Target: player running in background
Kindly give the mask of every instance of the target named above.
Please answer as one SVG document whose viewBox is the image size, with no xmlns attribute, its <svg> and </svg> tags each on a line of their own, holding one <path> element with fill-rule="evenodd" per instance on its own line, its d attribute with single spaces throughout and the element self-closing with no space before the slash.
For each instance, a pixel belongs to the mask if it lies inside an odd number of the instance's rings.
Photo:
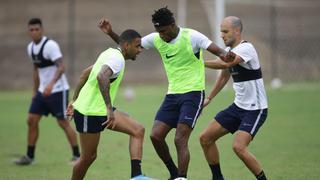
<svg viewBox="0 0 320 180">
<path fill-rule="evenodd" d="M 72 162 L 76 161 L 80 155 L 77 143 L 76 133 L 65 116 L 65 112 L 68 102 L 68 92 L 69 86 L 64 71 L 64 65 L 62 59 L 62 55 L 58 44 L 53 40 L 43 36 L 43 29 L 41 20 L 38 18 L 34 18 L 29 21 L 28 26 L 29 34 L 32 40 L 27 47 L 27 51 L 30 58 L 31 58 L 34 65 L 33 72 L 33 76 L 34 84 L 32 102 L 30 107 L 27 121 L 28 125 L 28 136 L 27 143 L 28 141 L 27 154 L 14 162 L 18 165 L 28 165 L 34 163 L 35 153 L 35 148 L 39 133 L 39 123 L 43 114 L 47 116 L 50 112 L 56 118 L 59 125 L 64 131 L 72 148 L 73 153 Z"/>
<path fill-rule="evenodd" d="M 218 148 L 215 142 L 220 138 L 230 132 L 235 134 L 232 147 L 237 156 L 241 159 L 250 171 L 255 175 L 258 180 L 267 180 L 261 166 L 254 155 L 248 151 L 248 147 L 256 134 L 266 119 L 268 110 L 267 99 L 262 76 L 261 69 L 257 53 L 253 45 L 250 43 L 241 39 L 242 25 L 240 18 L 232 16 L 225 18 L 221 24 L 221 34 L 228 51 L 230 50 L 236 54 L 235 61 L 228 63 L 224 62 L 219 59 L 209 61 L 205 61 L 205 66 L 209 68 L 218 69 L 223 69 L 209 96 L 205 99 L 204 106 L 208 105 L 212 100 L 220 91 L 225 86 L 231 75 L 233 79 L 233 87 L 235 91 L 235 98 L 234 103 L 224 110 L 218 113 L 215 118 L 203 131 L 200 136 L 200 141 L 206 158 L 212 172 L 212 180 L 222 180 L 224 179 L 220 169 L 220 164 Z"/>
<path fill-rule="evenodd" d="M 203 52 L 203 48 L 225 60 L 226 52 L 217 46 L 204 35 L 195 30 L 186 28 L 178 27 L 171 11 L 165 7 L 156 10 L 152 17 L 152 22 L 156 31 L 142 38 L 142 47 L 146 49 L 153 48 L 157 49 L 162 59 L 166 72 L 169 83 L 168 92 L 161 106 L 156 115 L 151 134 L 151 139 L 154 147 L 157 153 L 170 172 L 170 179 L 174 179 L 179 177 L 186 180 L 190 156 L 188 145 L 188 141 L 191 133 L 201 112 L 204 99 L 205 79 L 204 62 L 202 58 Z M 173 128 L 176 128 L 175 138 L 174 140 L 177 152 L 178 160 L 178 168 L 175 164 L 170 154 L 168 146 L 165 140 L 167 135 Z M 112 38 L 115 42 L 119 43 L 119 37 L 112 29 L 111 24 L 106 20 L 102 20 L 100 24 L 101 30 Z"/>
<path fill-rule="evenodd" d="M 142 175 L 141 168 L 142 148 L 144 136 L 144 127 L 125 113 L 118 110 L 114 107 L 114 100 L 124 73 L 125 65 L 125 60 L 135 60 L 136 56 L 141 52 L 141 38 L 140 34 L 133 30 L 126 30 L 121 35 L 119 39 L 119 45 L 118 49 L 110 48 L 101 53 L 93 67 L 86 69 L 81 77 L 80 81 L 75 90 L 73 101 L 68 107 L 67 115 L 74 116 L 77 131 L 80 133 L 81 155 L 79 160 L 75 165 L 73 169 L 72 180 L 82 180 L 90 166 L 96 158 L 97 154 L 97 149 L 100 137 L 100 132 L 107 128 L 115 131 L 124 133 L 130 135 L 129 147 L 131 162 L 131 180 L 154 180 Z"/>
</svg>

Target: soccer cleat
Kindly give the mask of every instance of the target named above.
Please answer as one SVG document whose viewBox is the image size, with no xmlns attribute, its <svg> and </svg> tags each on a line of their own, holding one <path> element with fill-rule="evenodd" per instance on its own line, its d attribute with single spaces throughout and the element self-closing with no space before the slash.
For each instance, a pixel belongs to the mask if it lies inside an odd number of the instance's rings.
<svg viewBox="0 0 320 180">
<path fill-rule="evenodd" d="M 17 165 L 30 165 L 34 163 L 34 159 L 29 157 L 25 155 L 23 156 L 13 162 Z"/>
<path fill-rule="evenodd" d="M 181 177 L 177 177 L 179 178 L 175 178 L 174 180 L 187 180 L 187 178 Z"/>
<path fill-rule="evenodd" d="M 156 180 L 158 179 L 154 179 L 143 175 L 140 175 L 136 176 L 130 179 L 131 180 Z"/>
</svg>

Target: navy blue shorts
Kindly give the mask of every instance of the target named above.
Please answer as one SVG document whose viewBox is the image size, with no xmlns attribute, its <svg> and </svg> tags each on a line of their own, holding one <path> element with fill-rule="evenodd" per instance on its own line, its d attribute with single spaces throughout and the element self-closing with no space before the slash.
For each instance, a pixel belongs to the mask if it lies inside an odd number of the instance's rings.
<svg viewBox="0 0 320 180">
<path fill-rule="evenodd" d="M 156 115 L 155 120 L 158 120 L 163 122 L 173 128 L 176 128 L 178 123 L 184 123 L 188 125 L 192 128 L 195 126 L 197 119 L 201 113 L 204 99 L 204 91 L 193 91 L 188 93 L 180 94 L 167 94 L 161 106 Z"/>
<path fill-rule="evenodd" d="M 78 111 L 76 110 L 74 110 L 74 121 L 76 126 L 76 130 L 80 133 L 98 133 L 104 130 L 106 126 L 107 125 L 101 125 L 107 120 L 107 116 L 88 116 L 84 115 Z M 117 108 L 113 108 L 114 111 Z"/>
<path fill-rule="evenodd" d="M 43 115 L 48 116 L 49 112 L 50 113 L 59 120 L 66 120 L 65 113 L 68 102 L 68 90 L 65 91 L 57 92 L 52 94 L 47 97 L 44 97 L 41 92 L 37 92 L 36 96 L 32 99 L 32 102 L 29 109 L 29 113 Z"/>
<path fill-rule="evenodd" d="M 247 110 L 240 108 L 233 103 L 233 104 L 224 110 L 218 113 L 215 118 L 219 124 L 230 132 L 233 133 L 239 130 L 245 131 L 249 133 L 253 137 L 254 137 L 267 118 L 268 110 L 268 109 L 251 110 Z"/>
</svg>

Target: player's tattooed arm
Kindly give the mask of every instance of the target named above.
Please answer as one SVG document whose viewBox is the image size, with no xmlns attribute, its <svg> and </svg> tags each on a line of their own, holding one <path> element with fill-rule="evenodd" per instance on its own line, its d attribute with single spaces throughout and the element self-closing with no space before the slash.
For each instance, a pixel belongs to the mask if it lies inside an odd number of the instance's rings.
<svg viewBox="0 0 320 180">
<path fill-rule="evenodd" d="M 51 79 L 51 83 L 55 84 L 57 81 L 61 76 L 64 72 L 65 68 L 63 63 L 62 58 L 60 58 L 55 61 L 54 62 L 57 67 L 57 69 L 52 80 Z"/>
<path fill-rule="evenodd" d="M 113 73 L 113 72 L 109 66 L 105 65 L 104 64 L 101 68 L 101 69 L 97 76 L 98 83 L 100 91 L 104 99 L 105 103 L 108 109 L 109 108 L 113 108 L 111 107 L 110 92 L 109 94 L 110 86 L 110 78 Z"/>
<path fill-rule="evenodd" d="M 115 125 L 114 120 L 115 122 L 115 118 L 112 107 L 110 95 L 110 77 L 112 76 L 113 72 L 109 66 L 105 65 L 104 64 L 101 68 L 100 72 L 98 73 L 97 78 L 99 86 L 100 91 L 104 99 L 107 109 L 107 116 L 108 118 L 106 122 L 102 124 L 107 124 L 107 128 L 109 127 L 113 128 Z"/>
<path fill-rule="evenodd" d="M 48 96 L 50 95 L 54 85 L 58 80 L 64 72 L 65 68 L 63 63 L 62 58 L 60 58 L 54 61 L 54 62 L 57 67 L 57 68 L 54 75 L 47 86 L 46 87 L 43 93 L 44 96 Z"/>
</svg>

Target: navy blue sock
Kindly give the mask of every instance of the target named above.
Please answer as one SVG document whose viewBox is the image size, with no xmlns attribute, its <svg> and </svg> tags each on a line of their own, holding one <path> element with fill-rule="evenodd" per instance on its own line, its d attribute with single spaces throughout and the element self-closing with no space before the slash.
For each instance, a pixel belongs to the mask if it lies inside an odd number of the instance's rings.
<svg viewBox="0 0 320 180">
<path fill-rule="evenodd" d="M 72 148 L 73 153 L 73 156 L 80 157 L 80 154 L 78 145 L 74 146 Z"/>
<path fill-rule="evenodd" d="M 170 161 L 165 162 L 165 164 L 170 173 L 171 178 L 175 178 L 178 177 L 178 169 L 174 163 L 172 159 L 168 160 Z"/>
<path fill-rule="evenodd" d="M 131 160 L 131 178 L 142 174 L 141 169 L 141 160 Z"/>
<path fill-rule="evenodd" d="M 27 146 L 27 156 L 32 159 L 34 158 L 35 146 Z"/>
<path fill-rule="evenodd" d="M 266 175 L 265 177 L 264 171 L 260 171 L 262 172 L 260 173 L 256 176 L 257 180 L 267 180 Z"/>
<path fill-rule="evenodd" d="M 219 163 L 215 164 L 211 164 L 211 166 L 209 163 L 209 166 L 211 170 L 213 178 L 213 180 L 217 178 L 219 178 L 223 177 L 221 172 L 220 165 Z"/>
</svg>

